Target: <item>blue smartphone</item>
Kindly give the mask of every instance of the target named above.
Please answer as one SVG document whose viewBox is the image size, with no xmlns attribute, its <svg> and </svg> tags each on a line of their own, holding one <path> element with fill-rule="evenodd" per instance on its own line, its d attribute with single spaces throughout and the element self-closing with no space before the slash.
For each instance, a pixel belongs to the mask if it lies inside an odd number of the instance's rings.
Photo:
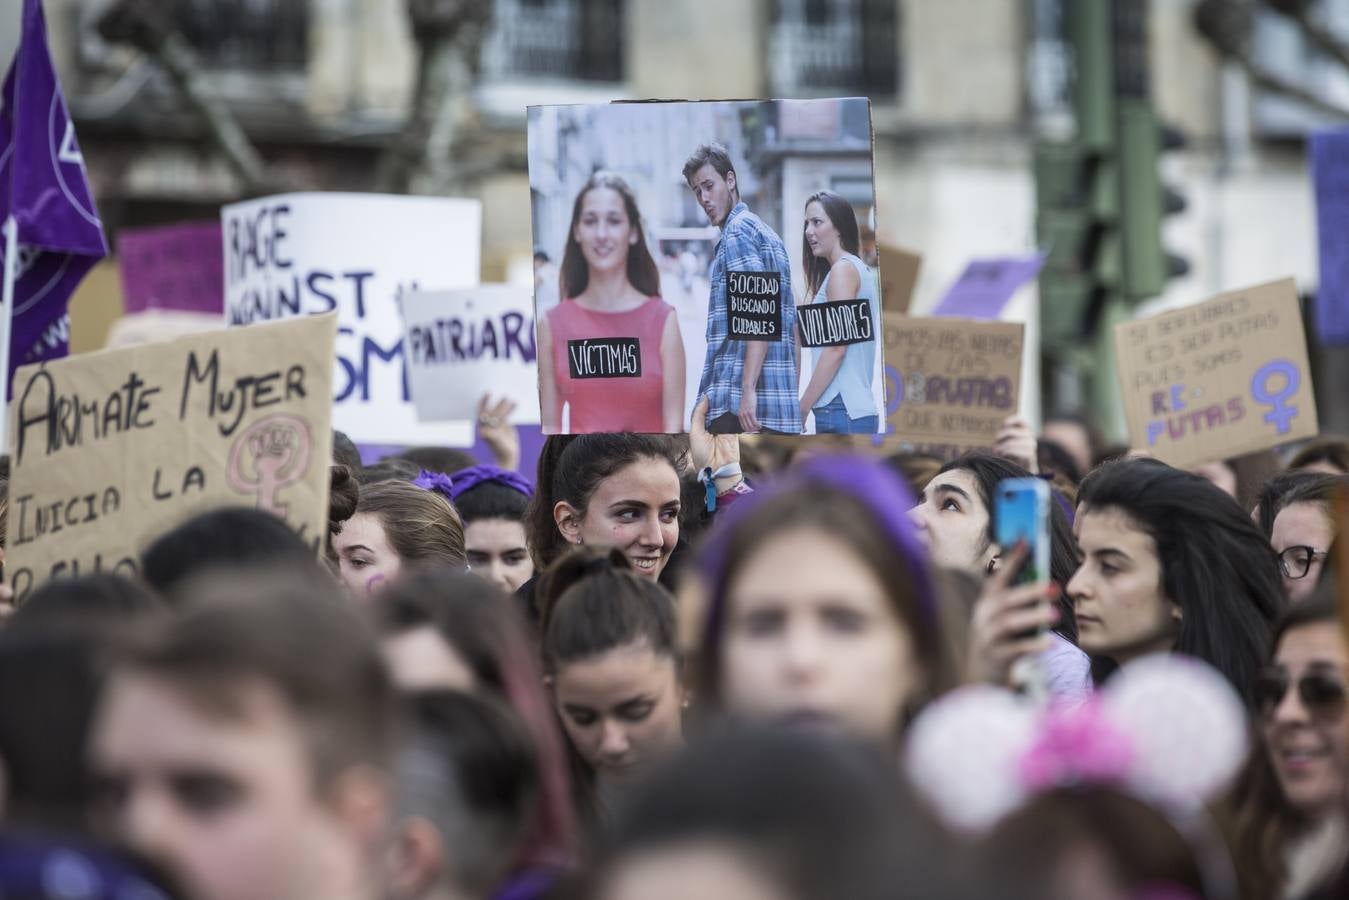
<svg viewBox="0 0 1349 900">
<path fill-rule="evenodd" d="M 999 482 L 995 488 L 994 517 L 994 537 L 1004 557 L 1009 556 L 1018 543 L 1024 543 L 1028 551 L 1026 561 L 1013 577 L 1012 584 L 1047 582 L 1050 577 L 1050 555 L 1049 516 L 1052 499 L 1049 485 L 1044 480 L 1032 477 L 1008 479 Z"/>
</svg>

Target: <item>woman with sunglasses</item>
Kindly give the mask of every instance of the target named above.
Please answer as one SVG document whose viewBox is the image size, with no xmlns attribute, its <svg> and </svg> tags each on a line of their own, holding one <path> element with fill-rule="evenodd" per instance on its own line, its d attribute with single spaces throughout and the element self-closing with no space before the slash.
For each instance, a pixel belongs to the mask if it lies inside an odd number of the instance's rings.
<svg viewBox="0 0 1349 900">
<path fill-rule="evenodd" d="M 1336 531 L 1331 505 L 1337 495 L 1349 489 L 1349 476 L 1316 475 L 1296 481 L 1279 500 L 1279 507 L 1274 517 L 1270 536 L 1271 544 L 1278 555 L 1284 587 L 1291 601 L 1300 601 L 1315 589 Z"/>
<path fill-rule="evenodd" d="M 1248 896 L 1300 897 L 1344 865 L 1347 845 L 1344 824 L 1345 766 L 1349 759 L 1349 718 L 1346 714 L 1346 680 L 1349 676 L 1349 652 L 1338 620 L 1333 591 L 1327 585 L 1286 611 L 1275 627 L 1272 658 L 1256 685 L 1259 742 L 1247 773 L 1234 795 L 1238 833 L 1237 858 L 1245 861 Z"/>
</svg>

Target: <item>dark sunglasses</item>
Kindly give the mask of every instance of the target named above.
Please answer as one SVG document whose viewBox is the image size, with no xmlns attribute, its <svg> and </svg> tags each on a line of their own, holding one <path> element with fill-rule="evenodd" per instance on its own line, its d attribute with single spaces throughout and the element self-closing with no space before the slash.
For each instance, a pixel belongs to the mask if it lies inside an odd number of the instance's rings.
<svg viewBox="0 0 1349 900">
<path fill-rule="evenodd" d="M 1302 704 L 1311 715 L 1321 716 L 1336 714 L 1343 708 L 1346 698 L 1346 687 L 1343 680 L 1328 673 L 1312 671 L 1306 673 L 1297 681 L 1295 686 Z M 1262 674 L 1257 681 L 1255 688 L 1256 707 L 1264 714 L 1270 714 L 1282 703 L 1291 685 L 1287 672 L 1274 670 Z"/>
</svg>

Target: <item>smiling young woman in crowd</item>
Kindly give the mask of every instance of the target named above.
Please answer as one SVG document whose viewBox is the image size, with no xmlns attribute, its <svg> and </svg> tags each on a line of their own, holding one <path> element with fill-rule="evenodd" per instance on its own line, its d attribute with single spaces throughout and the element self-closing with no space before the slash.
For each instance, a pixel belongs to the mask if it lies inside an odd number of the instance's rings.
<svg viewBox="0 0 1349 900">
<path fill-rule="evenodd" d="M 1266 651 L 1271 625 L 1285 604 L 1276 558 L 1269 544 L 1246 512 L 1229 496 L 1203 478 L 1150 459 L 1127 459 L 1102 465 L 1083 481 L 1074 528 L 1084 561 L 1067 586 L 1076 614 L 1079 646 L 1093 657 L 1097 674 L 1151 652 L 1178 652 L 1196 656 L 1224 674 L 1248 704 L 1254 701 L 1256 682 Z"/>
<path fill-rule="evenodd" d="M 581 545 L 612 547 L 623 552 L 638 575 L 654 580 L 660 579 L 679 541 L 681 497 L 678 456 L 671 440 L 664 436 L 623 434 L 597 434 L 548 437 L 539 459 L 536 491 L 526 514 L 526 533 L 536 573 L 544 570 L 570 547 Z M 534 599 L 536 579 L 524 583 L 519 592 L 532 622 L 538 623 L 542 611 Z"/>
<path fill-rule="evenodd" d="M 1349 843 L 1344 823 L 1345 761 L 1349 759 L 1349 712 L 1346 708 L 1346 681 L 1349 677 L 1349 653 L 1338 617 L 1333 590 L 1325 587 L 1286 611 L 1275 627 L 1271 658 L 1256 687 L 1258 742 L 1245 778 L 1235 793 L 1238 850 L 1254 893 L 1272 897 L 1302 896 L 1306 888 L 1343 865 Z"/>
</svg>

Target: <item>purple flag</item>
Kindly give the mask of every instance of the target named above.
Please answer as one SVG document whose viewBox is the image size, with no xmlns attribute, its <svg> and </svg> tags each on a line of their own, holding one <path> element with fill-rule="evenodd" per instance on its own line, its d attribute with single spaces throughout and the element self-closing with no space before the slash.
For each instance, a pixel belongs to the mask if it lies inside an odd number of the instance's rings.
<svg viewBox="0 0 1349 900">
<path fill-rule="evenodd" d="M 1319 257 L 1319 284 L 1315 301 L 1315 325 L 1317 338 L 1324 344 L 1349 344 L 1349 129 L 1313 133 L 1310 144 L 1310 153 L 1316 199 Z"/>
<path fill-rule="evenodd" d="M 40 0 L 23 0 L 22 27 L 18 51 L 7 75 L 0 100 L 0 220 L 15 217 L 19 245 L 14 292 L 9 376 L 19 364 L 64 355 L 68 349 L 67 303 L 72 292 L 89 269 L 109 251 L 85 175 L 84 164 L 46 42 L 45 24 Z M 4 242 L 0 239 L 0 261 L 4 252 Z"/>
<path fill-rule="evenodd" d="M 998 258 L 971 261 L 955 284 L 950 289 L 932 313 L 937 316 L 953 316 L 995 320 L 1016 291 L 1027 282 L 1036 277 L 1044 261 L 1044 256 L 1038 253 L 1031 256 Z"/>
</svg>

